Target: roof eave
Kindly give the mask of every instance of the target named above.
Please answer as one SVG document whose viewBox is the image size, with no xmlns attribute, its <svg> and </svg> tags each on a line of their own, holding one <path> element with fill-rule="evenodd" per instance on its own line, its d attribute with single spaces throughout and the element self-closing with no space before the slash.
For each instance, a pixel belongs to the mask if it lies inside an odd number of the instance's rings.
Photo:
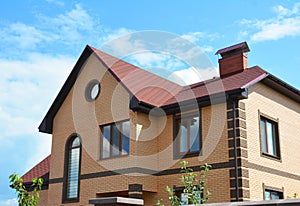
<svg viewBox="0 0 300 206">
<path fill-rule="evenodd" d="M 275 76 L 271 74 L 270 74 L 266 77 L 268 78 L 263 79 L 261 82 L 266 85 L 280 93 L 293 100 L 299 103 L 300 103 L 300 91 L 294 87 L 283 81 Z"/>
<path fill-rule="evenodd" d="M 232 90 L 228 91 L 200 97 L 196 99 L 197 103 L 197 105 L 195 105 L 195 101 L 194 99 L 192 100 L 188 100 L 168 105 L 165 105 L 161 107 L 166 113 L 167 114 L 173 114 L 179 112 L 187 111 L 190 110 L 195 109 L 195 106 L 197 107 L 201 107 L 213 105 L 226 102 L 229 99 L 236 99 L 236 100 L 249 98 L 248 97 L 248 89 L 246 88 L 239 88 Z"/>
</svg>

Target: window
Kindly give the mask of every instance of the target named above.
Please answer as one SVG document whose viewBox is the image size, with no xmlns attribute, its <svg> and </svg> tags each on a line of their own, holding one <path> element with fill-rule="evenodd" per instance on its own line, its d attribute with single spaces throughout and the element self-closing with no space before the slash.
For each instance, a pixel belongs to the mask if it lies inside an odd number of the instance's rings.
<svg viewBox="0 0 300 206">
<path fill-rule="evenodd" d="M 63 198 L 64 196 L 63 203 L 68 202 L 78 202 L 79 200 L 79 182 L 80 184 L 79 177 L 80 173 L 81 145 L 81 141 L 79 136 L 77 135 L 72 135 L 67 142 L 66 147 L 65 161 L 64 188 L 63 193 L 64 191 Z"/>
<path fill-rule="evenodd" d="M 97 100 L 95 99 L 99 96 L 101 88 L 100 83 L 98 80 L 94 79 L 90 81 L 87 85 L 85 91 L 85 97 L 88 102 L 93 102 L 91 101 Z"/>
<path fill-rule="evenodd" d="M 196 154 L 200 152 L 202 143 L 201 140 L 201 130 L 200 119 L 200 115 L 189 115 L 187 116 L 175 117 L 175 124 L 176 130 L 175 128 L 176 142 L 176 149 L 179 153 L 180 154 L 189 156 L 188 154 L 196 153 L 194 154 Z"/>
<path fill-rule="evenodd" d="M 130 135 L 130 121 L 128 120 L 129 121 L 124 121 L 111 124 L 105 125 L 101 127 L 102 134 L 101 139 L 101 159 L 110 158 L 121 156 L 130 154 L 129 153 Z"/>
<path fill-rule="evenodd" d="M 269 119 L 266 118 L 262 116 L 260 118 L 260 131 L 261 141 L 262 153 L 269 156 L 274 157 L 278 159 L 280 158 L 279 137 L 278 136 L 278 123 Z"/>
<path fill-rule="evenodd" d="M 265 196 L 265 200 L 270 200 L 283 199 L 283 192 L 282 192 L 271 190 L 266 189 L 265 191 L 264 198 Z"/>
</svg>

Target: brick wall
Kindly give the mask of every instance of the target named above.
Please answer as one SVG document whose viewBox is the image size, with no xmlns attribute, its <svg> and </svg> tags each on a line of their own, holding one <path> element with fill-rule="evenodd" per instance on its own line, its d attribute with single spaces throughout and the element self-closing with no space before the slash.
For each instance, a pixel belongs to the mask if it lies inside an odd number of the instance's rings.
<svg viewBox="0 0 300 206">
<path fill-rule="evenodd" d="M 258 83 L 251 87 L 249 91 L 249 98 L 243 101 L 245 105 L 247 125 L 248 161 L 247 166 L 249 170 L 250 196 L 251 200 L 263 200 L 263 186 L 267 186 L 282 189 L 284 193 L 284 197 L 291 196 L 296 192 L 300 192 L 299 186 L 300 174 L 299 170 L 300 166 L 300 152 L 299 154 L 300 143 L 299 139 L 300 135 L 300 109 L 299 104 L 279 93 L 261 83 Z M 260 113 L 278 120 L 280 148 L 281 154 L 281 160 L 277 160 L 265 157 L 261 155 L 261 150 L 259 128 L 259 117 Z"/>
</svg>

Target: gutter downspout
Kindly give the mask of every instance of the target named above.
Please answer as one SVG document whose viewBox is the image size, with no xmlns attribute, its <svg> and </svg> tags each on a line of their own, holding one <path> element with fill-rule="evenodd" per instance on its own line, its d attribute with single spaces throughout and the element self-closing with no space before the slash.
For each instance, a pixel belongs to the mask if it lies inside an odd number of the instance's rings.
<svg viewBox="0 0 300 206">
<path fill-rule="evenodd" d="M 233 115 L 233 127 L 234 149 L 234 158 L 235 174 L 235 185 L 236 199 L 237 203 L 239 200 L 239 190 L 238 173 L 238 168 L 237 151 L 237 143 L 236 136 L 237 138 L 236 129 L 236 102 L 233 98 L 231 101 L 232 101 Z"/>
</svg>

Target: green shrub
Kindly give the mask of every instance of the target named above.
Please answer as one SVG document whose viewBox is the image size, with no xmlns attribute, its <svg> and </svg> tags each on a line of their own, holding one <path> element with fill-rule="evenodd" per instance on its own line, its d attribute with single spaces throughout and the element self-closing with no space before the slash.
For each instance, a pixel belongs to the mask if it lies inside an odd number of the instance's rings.
<svg viewBox="0 0 300 206">
<path fill-rule="evenodd" d="M 44 182 L 42 178 L 33 178 L 32 180 L 32 184 L 31 186 L 33 190 L 30 192 L 27 190 L 23 182 L 23 179 L 17 174 L 13 174 L 9 176 L 9 177 L 11 185 L 10 185 L 14 190 L 15 188 L 18 197 L 17 197 L 19 205 L 20 206 L 34 206 L 38 204 L 38 201 L 40 196 L 40 192 L 42 188 L 43 182 Z"/>
<path fill-rule="evenodd" d="M 197 173 L 193 171 L 193 169 L 187 167 L 189 163 L 188 161 L 183 161 L 181 162 L 180 163 L 182 176 L 181 174 L 180 181 L 182 187 L 183 185 L 183 193 L 185 197 L 186 201 L 182 202 L 180 199 L 180 197 L 176 196 L 175 191 L 168 186 L 167 186 L 165 190 L 168 194 L 168 200 L 172 206 L 178 206 L 188 204 L 203 204 L 207 202 L 211 193 L 207 190 L 205 188 L 207 181 L 207 176 L 209 172 L 211 169 L 211 165 L 206 164 L 201 166 L 200 167 L 199 178 Z M 162 200 L 158 200 L 156 204 L 158 206 L 165 206 L 162 202 Z"/>
</svg>

